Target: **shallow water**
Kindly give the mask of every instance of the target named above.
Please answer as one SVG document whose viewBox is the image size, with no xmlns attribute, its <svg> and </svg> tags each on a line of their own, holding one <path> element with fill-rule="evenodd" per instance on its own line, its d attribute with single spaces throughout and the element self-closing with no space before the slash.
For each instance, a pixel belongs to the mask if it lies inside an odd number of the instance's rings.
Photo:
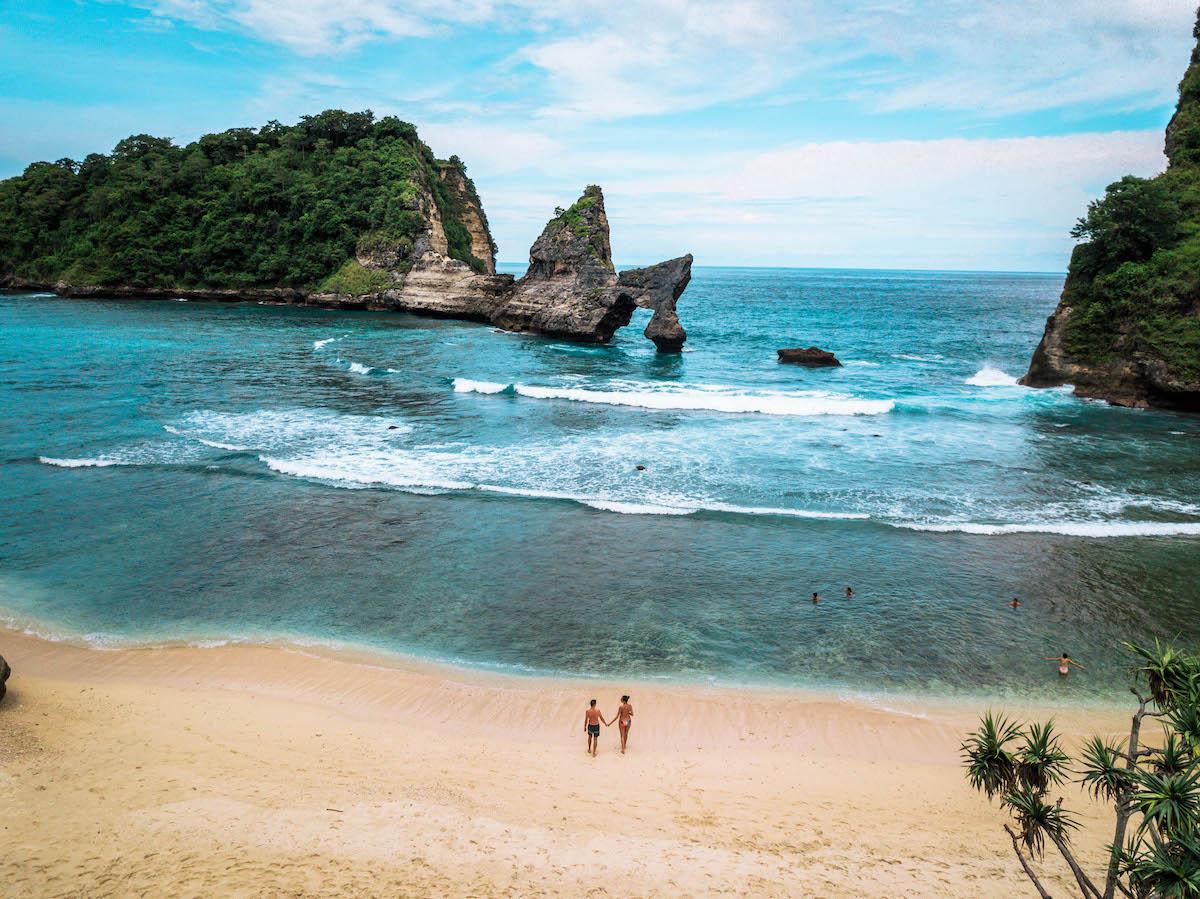
<svg viewBox="0 0 1200 899">
<path fill-rule="evenodd" d="M 640 334 L 643 313 L 606 348 L 500 333 L 486 326 L 393 315 L 207 303 L 63 300 L 43 295 L 0 296 L 0 394 L 6 425 L 0 437 L 0 604 L 13 621 L 105 641 L 284 637 L 360 643 L 474 664 L 568 673 L 596 672 L 857 689 L 1094 698 L 1118 696 L 1126 677 L 1118 640 L 1200 633 L 1200 419 L 1134 411 L 1015 386 L 1061 286 L 1061 276 L 699 268 L 680 308 L 690 339 L 684 355 L 663 358 Z M 776 347 L 812 344 L 837 352 L 846 367 L 817 371 L 775 363 Z M 1067 650 L 1088 669 L 1060 685 L 1043 657 Z"/>
</svg>

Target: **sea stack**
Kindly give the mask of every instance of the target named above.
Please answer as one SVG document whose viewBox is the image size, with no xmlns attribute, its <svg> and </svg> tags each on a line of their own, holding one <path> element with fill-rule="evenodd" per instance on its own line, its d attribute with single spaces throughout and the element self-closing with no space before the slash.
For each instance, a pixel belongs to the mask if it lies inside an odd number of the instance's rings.
<svg viewBox="0 0 1200 899">
<path fill-rule="evenodd" d="M 636 307 L 652 309 L 654 314 L 644 333 L 660 352 L 680 352 L 687 335 L 676 314 L 676 302 L 690 281 L 692 258 L 691 254 L 643 268 L 617 273 L 612 261 L 609 225 L 601 187 L 591 184 L 568 209 L 559 209 L 530 249 L 529 268 L 507 296 L 491 311 L 491 322 L 507 330 L 533 332 L 574 340 L 606 343 L 617 329 L 628 324 Z"/>
<path fill-rule="evenodd" d="M 6 693 L 6 683 L 11 675 L 11 669 L 3 656 L 0 656 L 0 700 L 2 700 Z"/>
<path fill-rule="evenodd" d="M 1076 395 L 1100 398 L 1117 405 L 1200 411 L 1200 240 L 1200 208 L 1194 199 L 1200 187 L 1200 20 L 1193 33 L 1198 41 L 1179 89 L 1178 106 L 1166 130 L 1167 171 L 1149 180 L 1128 176 L 1108 187 L 1104 198 L 1092 203 L 1071 234 L 1083 241 L 1074 248 L 1060 302 L 1052 314 L 1021 383 L 1034 388 L 1073 384 Z"/>
</svg>

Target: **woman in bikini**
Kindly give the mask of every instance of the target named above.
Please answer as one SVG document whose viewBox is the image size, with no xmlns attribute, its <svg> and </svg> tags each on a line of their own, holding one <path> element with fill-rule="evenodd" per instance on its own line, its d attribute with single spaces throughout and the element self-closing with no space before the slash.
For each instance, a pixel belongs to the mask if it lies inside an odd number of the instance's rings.
<svg viewBox="0 0 1200 899">
<path fill-rule="evenodd" d="M 621 701 L 615 717 L 619 727 L 621 748 L 621 753 L 625 754 L 628 736 L 632 721 L 633 711 L 629 695 L 625 695 L 621 697 Z"/>
<path fill-rule="evenodd" d="M 1058 662 L 1059 666 L 1058 671 L 1059 675 L 1064 677 L 1069 675 L 1070 671 L 1070 666 L 1074 665 L 1082 669 L 1085 667 L 1082 664 L 1070 658 L 1068 654 L 1064 652 L 1060 657 L 1049 657 L 1045 660 Z"/>
</svg>

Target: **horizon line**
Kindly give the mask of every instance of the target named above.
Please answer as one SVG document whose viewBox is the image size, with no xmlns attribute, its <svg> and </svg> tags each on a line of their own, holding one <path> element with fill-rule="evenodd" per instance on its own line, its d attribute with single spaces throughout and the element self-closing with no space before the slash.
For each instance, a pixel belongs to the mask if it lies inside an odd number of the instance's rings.
<svg viewBox="0 0 1200 899">
<path fill-rule="evenodd" d="M 1066 277 L 1066 270 L 1056 271 L 1021 269 L 907 268 L 857 266 L 761 265 L 712 264 L 702 265 L 694 265 L 693 269 L 706 268 L 761 269 L 778 270 L 882 272 L 915 273 L 972 274 L 1019 274 Z M 615 268 L 639 268 L 655 264 L 654 262 L 614 262 Z M 497 260 L 495 264 L 499 266 L 529 266 L 529 261 L 511 261 Z"/>
</svg>

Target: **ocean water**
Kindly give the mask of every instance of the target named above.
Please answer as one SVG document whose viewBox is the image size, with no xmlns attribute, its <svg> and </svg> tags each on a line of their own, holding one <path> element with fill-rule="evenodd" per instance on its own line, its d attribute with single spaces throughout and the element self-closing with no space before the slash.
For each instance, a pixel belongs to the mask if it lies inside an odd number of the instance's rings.
<svg viewBox="0 0 1200 899">
<path fill-rule="evenodd" d="M 498 332 L 489 326 L 395 315 L 215 303 L 69 300 L 34 294 L 0 296 L 0 503 L 0 613 L 10 624 L 105 645 L 152 641 L 290 640 L 365 646 L 504 670 L 808 686 L 858 692 L 1040 697 L 1082 702 L 1120 698 L 1128 676 L 1119 640 L 1200 637 L 1200 418 L 1121 409 L 1016 385 L 1062 285 L 1059 275 L 698 268 L 679 308 L 690 338 L 684 354 L 660 357 L 641 335 L 644 312 L 607 347 Z M 813 344 L 837 352 L 845 367 L 819 371 L 776 363 L 777 347 Z M 1065 650 L 1088 667 L 1062 684 L 1044 658 Z"/>
</svg>

